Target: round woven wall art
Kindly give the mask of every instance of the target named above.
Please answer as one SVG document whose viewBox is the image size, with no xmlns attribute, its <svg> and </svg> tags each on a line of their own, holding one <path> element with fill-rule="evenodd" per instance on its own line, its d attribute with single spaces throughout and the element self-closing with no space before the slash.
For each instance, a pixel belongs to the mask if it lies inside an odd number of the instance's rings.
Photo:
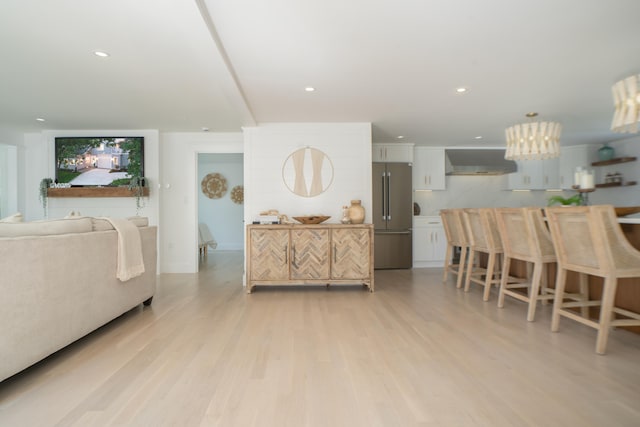
<svg viewBox="0 0 640 427">
<path fill-rule="evenodd" d="M 218 173 L 210 173 L 205 176 L 202 181 L 201 186 L 203 194 L 209 198 L 214 199 L 220 198 L 226 194 L 227 190 L 227 180 L 223 176 Z"/>
<path fill-rule="evenodd" d="M 231 196 L 230 196 L 232 201 L 237 204 L 243 204 L 244 198 L 244 191 L 243 186 L 239 185 L 234 187 L 233 187 L 231 191 Z"/>
</svg>

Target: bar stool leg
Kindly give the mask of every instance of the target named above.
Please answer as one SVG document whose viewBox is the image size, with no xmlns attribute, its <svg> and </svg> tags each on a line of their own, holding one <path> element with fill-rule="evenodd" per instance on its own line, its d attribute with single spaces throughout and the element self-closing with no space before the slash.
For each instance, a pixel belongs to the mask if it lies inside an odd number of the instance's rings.
<svg viewBox="0 0 640 427">
<path fill-rule="evenodd" d="M 542 296 L 546 296 L 548 293 L 548 268 L 547 264 L 542 263 L 541 285 L 541 292 L 540 292 Z M 541 301 L 543 305 L 547 305 L 549 301 L 545 298 Z"/>
<path fill-rule="evenodd" d="M 492 282 L 494 278 L 495 274 L 496 260 L 496 254 L 490 253 L 489 255 L 486 273 L 483 297 L 483 301 L 488 301 L 490 293 Z"/>
<path fill-rule="evenodd" d="M 556 289 L 554 297 L 553 312 L 552 316 L 551 329 L 552 332 L 557 332 L 559 328 L 560 313 L 559 312 L 562 307 L 563 302 L 564 298 L 564 291 L 566 284 L 566 277 L 567 273 L 565 269 L 558 267 L 556 279 Z"/>
<path fill-rule="evenodd" d="M 505 296 L 504 291 L 506 288 L 508 280 L 508 273 L 510 269 L 511 258 L 505 255 L 504 259 L 499 293 L 498 300 L 498 308 L 504 308 L 504 300 Z"/>
<path fill-rule="evenodd" d="M 443 283 L 446 283 L 448 274 L 452 271 L 453 267 L 452 258 L 453 250 L 453 246 L 449 243 L 448 242 L 446 249 L 444 266 Z"/>
<path fill-rule="evenodd" d="M 468 274 L 469 267 L 467 266 L 466 261 L 468 249 L 463 247 L 462 249 L 461 247 L 461 255 L 459 263 L 459 267 L 456 288 L 459 288 L 458 289 L 462 287 L 462 282 L 464 274 L 464 273 Z"/>
<path fill-rule="evenodd" d="M 579 283 L 580 301 L 587 302 L 589 299 L 589 294 L 588 275 L 584 273 L 579 273 Z M 590 315 L 589 310 L 591 309 L 587 306 L 583 306 L 581 309 L 581 313 L 582 317 L 589 319 Z"/>
<path fill-rule="evenodd" d="M 613 309 L 617 285 L 617 278 L 608 277 L 604 279 L 603 290 L 603 294 L 601 306 L 600 319 L 598 327 L 598 330 L 596 346 L 596 353 L 601 354 L 605 354 L 607 342 L 611 324 L 612 317 L 614 316 Z"/>
<path fill-rule="evenodd" d="M 469 268 L 468 267 L 465 283 L 464 292 L 468 292 L 469 290 L 471 278 L 473 270 L 473 266 L 475 254 L 475 250 L 471 249 L 469 251 L 469 258 L 468 262 Z"/>
<path fill-rule="evenodd" d="M 543 267 L 543 263 L 538 262 L 534 264 L 533 273 L 531 281 L 530 291 L 529 298 L 529 304 L 527 317 L 527 321 L 531 322 L 534 321 L 535 315 L 536 306 L 538 298 Z"/>
</svg>

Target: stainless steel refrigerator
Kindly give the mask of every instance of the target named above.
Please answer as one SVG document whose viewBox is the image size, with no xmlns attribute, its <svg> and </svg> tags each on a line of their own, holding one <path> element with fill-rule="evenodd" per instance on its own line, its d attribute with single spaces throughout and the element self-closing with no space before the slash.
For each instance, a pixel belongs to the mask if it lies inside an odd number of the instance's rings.
<svg viewBox="0 0 640 427">
<path fill-rule="evenodd" d="M 375 232 L 374 249 L 374 268 L 379 269 L 399 269 L 412 267 L 412 217 L 413 213 L 412 192 L 412 169 L 410 164 L 402 163 L 373 163 L 373 198 L 372 213 Z"/>
</svg>

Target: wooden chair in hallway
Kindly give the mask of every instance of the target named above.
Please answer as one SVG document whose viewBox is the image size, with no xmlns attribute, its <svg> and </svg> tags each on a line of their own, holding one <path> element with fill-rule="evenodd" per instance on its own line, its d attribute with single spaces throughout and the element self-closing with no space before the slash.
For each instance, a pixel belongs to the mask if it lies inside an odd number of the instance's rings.
<svg viewBox="0 0 640 427">
<path fill-rule="evenodd" d="M 501 281 L 501 273 L 500 264 L 503 251 L 501 239 L 497 228 L 494 209 L 492 208 L 484 208 L 476 209 L 468 208 L 463 210 L 463 215 L 465 222 L 466 229 L 470 244 L 469 257 L 467 264 L 468 266 L 465 283 L 465 292 L 468 292 L 471 282 L 479 284 L 484 286 L 483 300 L 488 301 L 492 285 L 499 285 Z M 487 264 L 486 269 L 475 265 L 476 257 L 483 253 L 488 254 Z M 524 280 L 508 276 L 508 283 L 521 282 Z"/>
<path fill-rule="evenodd" d="M 623 233 L 618 223 L 614 208 L 610 205 L 546 208 L 545 212 L 549 222 L 552 238 L 558 261 L 558 269 L 551 330 L 555 332 L 559 330 L 560 315 L 597 329 L 596 352 L 600 354 L 605 353 L 610 328 L 616 326 L 640 326 L 640 314 L 629 311 L 615 306 L 616 289 L 620 278 L 631 278 L 640 277 L 640 252 L 631 245 Z M 602 301 L 566 302 L 564 293 L 568 271 L 573 271 L 603 278 Z M 572 309 L 578 307 L 592 307 L 600 306 L 599 320 L 582 316 Z M 624 318 L 616 318 L 617 314 Z"/>
<path fill-rule="evenodd" d="M 461 209 L 443 209 L 440 212 L 447 240 L 447 245 L 444 266 L 443 282 L 446 282 L 449 274 L 457 276 L 456 288 L 462 288 L 463 279 L 466 269 L 466 262 L 469 249 L 469 242 L 467 238 L 463 221 Z M 453 255 L 456 248 L 460 248 L 460 258 L 458 263 L 453 263 Z"/>
<path fill-rule="evenodd" d="M 504 300 L 506 295 L 528 303 L 527 320 L 534 321 L 537 301 L 540 300 L 544 303 L 553 298 L 553 294 L 547 287 L 547 264 L 556 262 L 556 257 L 551 236 L 545 224 L 541 209 L 533 207 L 526 208 L 495 208 L 496 219 L 504 252 L 502 276 L 498 300 L 498 307 L 504 307 Z M 520 283 L 508 283 L 506 279 L 511 266 L 511 260 L 519 260 L 527 263 L 527 281 Z M 531 266 L 533 270 L 530 274 Z M 526 293 L 521 292 L 526 289 Z"/>
</svg>

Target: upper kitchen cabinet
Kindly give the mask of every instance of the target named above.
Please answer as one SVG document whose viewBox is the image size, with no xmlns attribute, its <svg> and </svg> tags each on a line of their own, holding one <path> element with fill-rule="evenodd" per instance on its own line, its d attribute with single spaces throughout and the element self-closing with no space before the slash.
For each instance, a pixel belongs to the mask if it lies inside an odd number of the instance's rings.
<svg viewBox="0 0 640 427">
<path fill-rule="evenodd" d="M 438 148 L 424 147 L 421 146 L 414 149 L 413 179 L 413 190 L 445 190 L 445 152 L 444 148 Z"/>
<path fill-rule="evenodd" d="M 382 144 L 377 143 L 372 145 L 372 162 L 390 162 L 413 163 L 413 148 L 414 144 L 410 143 L 404 143 Z"/>
<path fill-rule="evenodd" d="M 559 160 L 557 158 L 542 160 L 520 160 L 516 161 L 518 169 L 517 172 L 509 174 L 508 182 L 510 190 L 538 190 L 555 189 L 559 188 L 558 178 L 559 180 Z"/>
<path fill-rule="evenodd" d="M 596 159 L 597 155 L 596 149 L 592 146 L 581 145 L 577 146 L 561 147 L 561 150 L 559 160 L 559 186 L 563 189 L 571 189 L 572 185 L 574 185 L 574 174 L 577 167 L 588 168 L 591 164 Z"/>
</svg>

